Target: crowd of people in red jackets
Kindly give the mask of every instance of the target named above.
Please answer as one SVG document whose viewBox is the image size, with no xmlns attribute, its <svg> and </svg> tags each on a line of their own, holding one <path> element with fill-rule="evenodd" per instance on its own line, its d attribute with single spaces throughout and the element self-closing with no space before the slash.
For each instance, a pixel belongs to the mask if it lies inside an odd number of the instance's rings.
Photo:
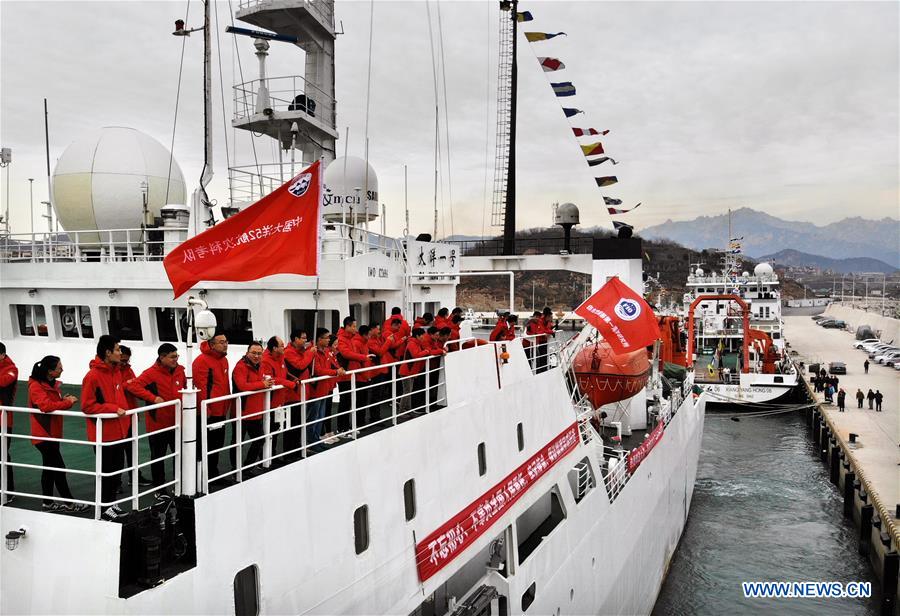
<svg viewBox="0 0 900 616">
<path fill-rule="evenodd" d="M 198 391 L 198 412 L 206 400 L 207 425 L 208 476 L 228 484 L 234 471 L 219 475 L 219 453 L 228 450 L 232 470 L 236 467 L 238 425 L 248 445 L 243 474 L 255 475 L 262 457 L 266 395 L 271 409 L 281 409 L 269 414 L 275 441 L 281 435 L 282 461 L 297 460 L 304 445 L 315 453 L 359 430 L 391 420 L 387 406 L 396 402 L 400 418 L 423 413 L 439 406 L 440 357 L 448 352 L 488 342 L 475 339 L 460 341 L 461 308 L 442 308 L 435 316 L 427 312 L 410 324 L 397 306 L 384 322 L 359 326 L 353 317 L 346 317 L 337 333 L 319 327 L 311 341 L 306 331 L 293 331 L 286 342 L 277 336 L 249 345 L 245 354 L 229 373 L 227 336 L 220 331 L 200 345 L 200 355 L 192 362 L 194 385 Z M 175 407 L 166 403 L 179 399 L 187 381 L 176 346 L 166 342 L 159 346 L 155 363 L 137 375 L 130 365 L 131 351 L 111 335 L 102 335 L 81 388 L 81 410 L 85 415 L 112 414 L 116 418 L 87 419 L 88 440 L 107 443 L 102 450 L 101 497 L 103 503 L 113 503 L 122 485 L 122 470 L 132 467 L 132 419 L 125 413 L 141 405 L 163 405 L 143 413 L 151 457 L 149 480 L 139 473 L 140 485 L 161 487 L 165 482 L 167 455 L 175 452 Z M 63 420 L 53 411 L 70 410 L 79 398 L 62 394 L 59 378 L 64 368 L 59 357 L 49 355 L 34 365 L 28 384 L 28 406 L 42 411 L 31 415 L 32 441 L 44 460 L 41 482 L 45 511 L 82 512 L 88 505 L 54 500 L 54 490 L 64 500 L 74 500 L 66 479 L 65 466 L 57 439 L 63 439 Z M 538 349 L 535 359 L 539 370 L 546 368 L 546 355 L 539 350 L 555 332 L 550 309 L 535 313 L 524 328 Z M 0 404 L 11 405 L 14 401 L 18 370 L 0 342 Z M 491 341 L 512 340 L 516 336 L 517 315 L 501 315 L 489 337 Z M 105 519 L 115 519 L 126 514 L 115 504 L 103 512 Z M 213 400 L 231 393 L 259 392 L 225 400 Z M 7 467 L 9 490 L 15 491 L 11 467 Z M 337 409 L 332 408 L 333 389 L 340 391 Z M 7 413 L 8 428 L 12 425 L 12 413 Z M 242 421 L 225 421 L 239 415 Z M 400 364 L 392 375 L 391 364 Z"/>
</svg>

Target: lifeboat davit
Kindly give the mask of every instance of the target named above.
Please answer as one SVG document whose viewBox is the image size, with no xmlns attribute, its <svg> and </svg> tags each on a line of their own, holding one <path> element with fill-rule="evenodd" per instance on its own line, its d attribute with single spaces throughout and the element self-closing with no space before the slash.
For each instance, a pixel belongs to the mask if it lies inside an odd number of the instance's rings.
<svg viewBox="0 0 900 616">
<path fill-rule="evenodd" d="M 645 348 L 621 354 L 614 353 L 606 341 L 602 340 L 592 345 L 587 346 L 580 351 L 573 360 L 573 368 L 580 391 L 588 397 L 594 408 L 598 410 L 601 406 L 628 399 L 635 395 L 646 386 L 650 373 L 650 362 Z"/>
</svg>

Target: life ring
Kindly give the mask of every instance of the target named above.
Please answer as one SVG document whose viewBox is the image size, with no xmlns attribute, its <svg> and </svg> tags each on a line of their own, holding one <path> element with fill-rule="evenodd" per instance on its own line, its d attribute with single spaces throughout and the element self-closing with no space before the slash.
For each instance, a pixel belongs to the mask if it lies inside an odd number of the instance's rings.
<svg viewBox="0 0 900 616">
<path fill-rule="evenodd" d="M 69 333 L 75 332 L 76 326 L 76 320 L 74 310 L 67 310 L 62 317 L 62 325 L 64 332 Z"/>
</svg>

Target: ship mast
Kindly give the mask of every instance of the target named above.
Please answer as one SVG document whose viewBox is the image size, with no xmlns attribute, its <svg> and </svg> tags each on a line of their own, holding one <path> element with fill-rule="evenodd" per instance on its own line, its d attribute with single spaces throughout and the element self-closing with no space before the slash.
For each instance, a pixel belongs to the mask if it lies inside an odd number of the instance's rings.
<svg viewBox="0 0 900 616">
<path fill-rule="evenodd" d="M 515 152 L 517 93 L 517 10 L 518 0 L 500 0 L 501 15 L 500 22 L 497 109 L 495 173 L 492 209 L 492 225 L 503 227 L 503 255 L 515 255 L 515 216 L 516 202 L 515 179 Z"/>
</svg>

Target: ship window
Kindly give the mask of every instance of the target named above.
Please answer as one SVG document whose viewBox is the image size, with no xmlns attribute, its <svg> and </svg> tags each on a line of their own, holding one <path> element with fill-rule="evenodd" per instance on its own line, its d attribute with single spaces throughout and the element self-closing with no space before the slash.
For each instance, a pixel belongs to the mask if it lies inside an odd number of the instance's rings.
<svg viewBox="0 0 900 616">
<path fill-rule="evenodd" d="M 521 422 L 517 424 L 517 436 L 518 450 L 523 452 L 524 448 L 524 440 L 523 425 Z"/>
<path fill-rule="evenodd" d="M 86 306 L 79 306 L 61 305 L 56 307 L 59 316 L 60 330 L 63 337 L 76 338 L 80 336 L 86 338 L 93 338 L 93 330 L 90 309 Z"/>
<path fill-rule="evenodd" d="M 296 309 L 285 311 L 287 320 L 286 332 L 298 331 L 302 331 L 306 332 L 309 339 L 312 340 L 314 336 L 314 327 L 320 327 L 328 328 L 332 332 L 336 332 L 341 325 L 339 312 L 335 310 L 320 310 L 316 320 L 316 311 L 311 309 L 305 310 Z"/>
<path fill-rule="evenodd" d="M 369 320 L 368 322 L 370 326 L 377 324 L 382 325 L 386 318 L 386 305 L 384 301 L 373 301 L 368 304 L 369 314 Z"/>
<path fill-rule="evenodd" d="M 484 476 L 486 473 L 486 452 L 485 443 L 483 442 L 478 445 L 477 450 L 479 473 L 480 476 Z"/>
<path fill-rule="evenodd" d="M 366 550 L 369 546 L 369 534 L 368 511 L 367 505 L 363 505 L 356 509 L 354 513 L 354 539 L 356 554 L 360 554 Z"/>
<path fill-rule="evenodd" d="M 416 512 L 415 487 L 415 479 L 410 479 L 405 482 L 403 490 L 405 513 L 405 517 L 406 521 L 410 521 L 415 518 Z"/>
<path fill-rule="evenodd" d="M 211 309 L 216 318 L 218 328 L 221 329 L 226 336 L 230 344 L 248 344 L 254 340 L 253 335 L 250 311 L 245 309 L 216 309 Z"/>
<path fill-rule="evenodd" d="M 107 323 L 107 332 L 111 335 L 122 340 L 142 340 L 142 334 L 139 310 L 137 307 L 129 307 L 107 306 L 100 309 L 105 311 Z"/>
<path fill-rule="evenodd" d="M 165 308 L 153 308 L 154 319 L 156 324 L 158 340 L 162 342 L 184 342 L 187 338 L 187 315 L 185 309 Z"/>
<path fill-rule="evenodd" d="M 19 334 L 23 336 L 48 336 L 48 332 L 45 309 L 42 305 L 15 305 L 16 315 L 19 328 Z"/>
<path fill-rule="evenodd" d="M 784 381 L 783 377 L 781 376 L 775 376 L 774 379 L 774 383 L 783 383 Z"/>
<path fill-rule="evenodd" d="M 518 563 L 522 563 L 534 552 L 543 541 L 565 518 L 565 512 L 557 489 L 555 486 L 522 514 L 516 519 L 516 526 L 518 538 Z"/>
<path fill-rule="evenodd" d="M 596 481 L 587 457 L 585 457 L 572 468 L 568 473 L 568 480 L 575 502 L 578 503 L 596 486 Z"/>
<path fill-rule="evenodd" d="M 535 600 L 536 590 L 536 583 L 532 581 L 532 583 L 525 592 L 522 596 L 521 605 L 523 612 L 527 610 Z"/>
<path fill-rule="evenodd" d="M 259 600 L 258 569 L 256 565 L 251 565 L 239 571 L 235 576 L 233 585 L 235 612 L 236 616 L 258 616 L 259 612 Z"/>
</svg>

